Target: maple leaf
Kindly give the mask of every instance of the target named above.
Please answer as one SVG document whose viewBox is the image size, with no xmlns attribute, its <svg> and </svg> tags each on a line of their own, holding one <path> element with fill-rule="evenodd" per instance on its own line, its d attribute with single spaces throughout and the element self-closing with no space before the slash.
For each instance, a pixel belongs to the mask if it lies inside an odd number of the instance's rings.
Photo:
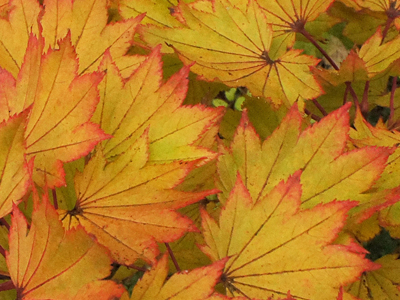
<svg viewBox="0 0 400 300">
<path fill-rule="evenodd" d="M 125 19 L 132 17 L 136 17 L 146 12 L 146 16 L 143 20 L 142 24 L 146 24 L 148 23 L 166 27 L 178 27 L 183 25 L 173 17 L 169 14 L 174 10 L 173 6 L 170 0 L 147 0 L 141 1 L 133 0 L 122 0 L 118 2 L 119 6 L 120 15 Z"/>
<path fill-rule="evenodd" d="M 44 40 L 31 36 L 24 63 L 16 81 L 9 75 L 4 75 L 8 81 L 1 86 L 9 91 L 0 91 L 0 96 L 6 95 L 0 102 L 8 104 L 3 109 L 11 108 L 11 113 L 18 113 L 32 105 L 25 131 L 25 139 L 27 160 L 35 156 L 33 175 L 33 180 L 44 187 L 44 177 L 50 188 L 64 184 L 64 172 L 62 168 L 62 163 L 76 159 L 89 153 L 98 142 L 109 137 L 101 131 L 98 125 L 89 122 L 98 101 L 98 92 L 96 88 L 103 75 L 99 73 L 94 73 L 77 76 L 78 63 L 75 52 L 68 37 L 59 43 L 60 50 L 50 50 L 45 54 L 41 54 Z M 8 114 L 3 112 L 3 116 Z"/>
<path fill-rule="evenodd" d="M 380 269 L 369 272 L 363 273 L 359 281 L 353 283 L 346 288 L 348 292 L 362 300 L 381 299 L 396 299 L 400 297 L 399 284 L 400 286 L 400 262 L 396 253 L 392 255 L 387 255 L 375 261 L 376 263 L 381 265 Z"/>
<path fill-rule="evenodd" d="M 38 19 L 41 9 L 39 3 L 35 0 L 10 0 L 8 5 L 11 9 L 6 20 L 6 18 L 0 18 L 0 28 L 2 29 L 0 32 L 0 67 L 10 72 L 16 78 L 24 59 L 25 51 L 27 47 L 30 33 L 37 35 L 39 34 Z"/>
<path fill-rule="evenodd" d="M 390 65 L 392 63 L 399 58 L 400 58 L 400 54 L 398 50 L 400 46 L 400 37 L 397 37 L 389 42 L 382 44 L 382 38 L 383 38 L 381 30 L 379 28 L 376 33 L 365 42 L 359 51 L 358 55 L 364 62 L 370 78 L 382 72 L 387 69 Z"/>
<path fill-rule="evenodd" d="M 313 57 L 305 55 L 300 55 L 301 51 L 292 49 L 277 57 L 271 56 L 272 30 L 256 1 L 249 0 L 246 10 L 241 10 L 233 5 L 227 0 L 219 0 L 212 2 L 199 2 L 210 7 L 208 11 L 195 9 L 183 3 L 179 4 L 179 11 L 185 21 L 186 28 L 167 29 L 148 25 L 140 28 L 139 32 L 144 40 L 152 45 L 159 43 L 166 43 L 174 49 L 185 64 L 196 62 L 191 69 L 209 81 L 217 78 L 227 85 L 235 87 L 246 86 L 254 96 L 263 96 L 270 99 L 276 105 L 283 103 L 288 107 L 300 97 L 307 99 L 317 97 L 323 92 L 309 71 L 309 67 L 317 65 L 318 60 Z"/>
<path fill-rule="evenodd" d="M 203 147 L 199 147 L 194 143 L 203 136 L 207 129 L 217 125 L 222 116 L 223 109 L 208 108 L 202 105 L 190 106 L 181 106 L 187 91 L 189 68 L 185 67 L 171 77 L 166 83 L 162 84 L 162 67 L 160 51 L 158 46 L 152 52 L 126 82 L 122 79 L 117 68 L 107 53 L 100 67 L 108 71 L 99 87 L 101 99 L 92 121 L 99 124 L 106 133 L 110 134 L 114 137 L 102 143 L 103 152 L 106 157 L 112 157 L 123 152 L 142 135 L 146 128 L 150 126 L 149 133 L 149 161 L 162 163 L 179 159 L 185 161 L 203 158 L 211 159 L 215 157 L 215 153 Z"/>
<path fill-rule="evenodd" d="M 43 27 L 43 34 L 46 46 L 56 47 L 59 40 L 64 38 L 70 30 L 72 44 L 75 48 L 79 62 L 78 74 L 96 71 L 104 53 L 108 49 L 118 65 L 129 72 L 131 65 L 136 66 L 140 58 L 129 56 L 124 56 L 131 45 L 131 41 L 133 37 L 136 27 L 145 15 L 138 16 L 137 18 L 111 24 L 107 24 L 107 0 L 77 0 L 73 1 L 67 0 L 54 1 L 44 0 L 45 11 L 41 23 Z"/>
<path fill-rule="evenodd" d="M 97 280 L 99 281 L 93 281 L 87 284 L 81 288 L 73 299 L 74 300 L 90 300 L 94 299 L 99 300 L 105 300 L 118 299 L 125 291 L 124 287 L 111 280 L 103 281 Z"/>
<path fill-rule="evenodd" d="M 190 271 L 184 271 L 173 275 L 166 281 L 168 273 L 168 258 L 165 254 L 150 271 L 146 272 L 140 281 L 134 287 L 130 300 L 150 300 L 157 299 L 161 300 L 174 299 L 200 300 L 207 299 L 214 291 L 214 287 L 219 280 L 225 263 L 227 259 L 223 259 L 209 266 L 195 269 Z M 126 295 L 121 298 L 123 300 L 128 300 L 128 296 Z"/>
<path fill-rule="evenodd" d="M 239 175 L 236 183 L 219 218 L 219 225 L 203 209 L 203 233 L 206 244 L 201 249 L 214 261 L 229 256 L 222 279 L 230 294 L 250 298 L 281 297 L 287 294 L 288 289 L 294 298 L 305 299 L 331 299 L 337 296 L 339 287 L 357 279 L 362 272 L 377 267 L 372 262 L 364 258 L 361 249 L 349 249 L 343 245 L 330 245 L 344 225 L 346 213 L 356 204 L 348 201 L 327 203 L 304 211 L 299 211 L 301 195 L 300 172 L 297 172 L 285 182 L 281 182 L 267 195 L 254 204 Z"/>
<path fill-rule="evenodd" d="M 11 118 L 7 121 L 0 122 L 0 206 L 0 219 L 11 212 L 13 204 L 18 204 L 24 195 L 26 193 L 30 183 L 29 173 L 33 163 L 28 164 L 25 160 L 24 133 L 27 111 Z"/>
<path fill-rule="evenodd" d="M 369 0 L 355 0 L 355 3 L 361 8 L 367 8 L 372 11 L 385 12 L 390 22 L 388 22 L 389 26 L 392 21 L 393 21 L 398 31 L 400 28 L 400 22 L 399 18 L 400 14 L 400 4 L 396 2 L 398 1 L 388 0 L 381 0 L 377 1 Z"/>
<path fill-rule="evenodd" d="M 387 160 L 392 151 L 388 148 L 368 147 L 346 152 L 346 143 L 348 139 L 349 123 L 348 109 L 351 105 L 346 105 L 300 133 L 301 117 L 296 106 L 293 106 L 278 128 L 261 144 L 257 134 L 249 122 L 245 112 L 243 115 L 241 123 L 237 130 L 233 141 L 229 149 L 222 147 L 220 151 L 223 155 L 218 158 L 218 173 L 217 186 L 223 193 L 219 199 L 224 203 L 236 181 L 237 171 L 241 174 L 245 185 L 248 189 L 254 203 L 266 195 L 274 186 L 297 170 L 302 169 L 301 180 L 303 187 L 301 198 L 303 208 L 310 208 L 321 202 L 326 203 L 335 199 L 340 200 L 357 200 L 365 203 L 371 200 L 363 194 L 370 189 L 384 169 Z"/>
<path fill-rule="evenodd" d="M 321 13 L 325 12 L 334 1 L 332 0 L 317 0 L 295 1 L 283 0 L 285 1 L 274 0 L 270 1 L 264 0 L 258 0 L 259 5 L 267 16 L 267 21 L 271 24 L 276 36 L 282 41 L 289 40 L 284 44 L 288 43 L 289 45 L 293 43 L 295 38 L 295 32 L 304 32 L 304 27 L 307 23 L 316 19 Z"/>
<path fill-rule="evenodd" d="M 148 158 L 148 137 L 147 132 L 139 139 L 125 152 L 108 164 L 101 151 L 98 151 L 85 167 L 83 173 L 77 173 L 75 183 L 77 202 L 73 211 L 60 211 L 60 217 L 67 228 L 74 227 L 79 223 L 89 232 L 95 235 L 101 243 L 108 247 L 117 261 L 123 264 L 133 264 L 138 257 L 154 263 L 158 251 L 156 242 L 170 242 L 179 238 L 186 232 L 196 230 L 192 222 L 187 218 L 180 215 L 174 210 L 198 201 L 208 195 L 217 192 L 214 190 L 197 193 L 184 192 L 173 190 L 174 186 L 180 183 L 196 162 L 186 163 L 179 161 L 161 165 L 146 165 Z"/>
<path fill-rule="evenodd" d="M 27 222 L 24 216 L 16 206 L 14 205 L 9 238 L 9 250 L 6 254 L 7 263 L 11 278 L 17 290 L 17 299 L 73 299 L 80 288 L 91 282 L 96 281 L 109 275 L 111 268 L 111 259 L 107 250 L 101 246 L 80 227 L 69 231 L 64 230 L 55 210 L 50 204 L 46 195 L 41 202 L 35 193 L 35 206 L 32 216 L 32 221 L 28 233 Z"/>
</svg>

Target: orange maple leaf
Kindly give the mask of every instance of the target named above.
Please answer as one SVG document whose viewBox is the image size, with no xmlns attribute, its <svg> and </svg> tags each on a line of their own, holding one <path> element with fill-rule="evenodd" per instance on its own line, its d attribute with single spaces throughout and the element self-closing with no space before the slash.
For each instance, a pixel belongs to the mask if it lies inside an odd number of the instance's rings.
<svg viewBox="0 0 400 300">
<path fill-rule="evenodd" d="M 135 32 L 137 26 L 144 16 L 143 14 L 134 19 L 130 19 L 120 22 L 107 24 L 108 17 L 107 10 L 107 0 L 63 0 L 55 1 L 44 0 L 44 13 L 41 22 L 46 46 L 57 47 L 57 41 L 64 38 L 70 31 L 72 44 L 75 48 L 79 62 L 78 74 L 89 72 L 96 71 L 103 55 L 108 48 L 117 65 L 125 71 L 130 72 L 130 66 L 136 67 L 138 62 L 138 58 L 133 56 L 124 56 L 131 45 L 131 41 Z"/>
<path fill-rule="evenodd" d="M 81 223 L 87 231 L 95 235 L 101 243 L 108 247 L 117 261 L 123 264 L 133 264 L 138 257 L 154 263 L 158 251 L 156 242 L 171 242 L 181 237 L 185 232 L 197 230 L 193 223 L 187 218 L 180 215 L 174 210 L 198 201 L 208 195 L 217 192 L 214 190 L 197 193 L 182 192 L 172 189 L 180 183 L 196 162 L 186 163 L 179 161 L 160 165 L 146 164 L 148 160 L 148 139 L 147 132 L 122 154 L 108 164 L 101 151 L 98 151 L 86 166 L 82 174 L 78 173 L 75 178 L 75 184 L 77 199 L 76 207 L 71 211 L 61 211 L 60 215 L 67 229 Z"/>
<path fill-rule="evenodd" d="M 62 167 L 63 162 L 77 159 L 89 153 L 98 142 L 109 137 L 95 124 L 89 122 L 98 102 L 98 95 L 97 86 L 102 78 L 102 73 L 94 73 L 77 76 L 78 63 L 74 49 L 70 42 L 69 36 L 59 43 L 60 50 L 51 50 L 42 55 L 43 39 L 38 39 L 32 35 L 30 39 L 24 62 L 16 81 L 9 75 L 0 75 L 7 80 L 1 87 L 5 89 L 0 94 L 3 98 L 0 102 L 7 104 L 0 108 L 2 117 L 18 113 L 32 105 L 28 118 L 24 137 L 25 141 L 27 160 L 35 156 L 33 175 L 33 180 L 44 187 L 45 180 L 50 188 L 64 184 L 64 171 Z"/>
<path fill-rule="evenodd" d="M 15 205 L 13 209 L 12 221 L 9 237 L 9 250 L 6 254 L 7 263 L 11 278 L 17 291 L 17 299 L 73 299 L 80 289 L 87 284 L 101 279 L 109 275 L 111 268 L 111 259 L 107 250 L 101 246 L 80 227 L 69 231 L 65 231 L 54 208 L 49 202 L 46 195 L 41 202 L 35 193 L 35 205 L 29 232 L 27 222 L 22 212 Z"/>
<path fill-rule="evenodd" d="M 30 33 L 38 35 L 39 33 L 38 18 L 41 11 L 41 8 L 37 0 L 10 0 L 7 6 L 12 10 L 8 14 L 7 18 L 0 18 L 0 67 L 10 72 L 16 78 L 23 62 L 25 51 L 27 47 Z"/>
<path fill-rule="evenodd" d="M 203 233 L 206 245 L 200 247 L 214 261 L 229 256 L 222 278 L 230 296 L 244 296 L 248 299 L 253 298 L 280 297 L 285 296 L 289 290 L 293 298 L 306 299 L 332 299 L 338 295 L 338 289 L 343 285 L 356 280 L 363 271 L 374 269 L 376 265 L 363 257 L 362 251 L 355 252 L 354 246 L 350 249 L 343 245 L 329 245 L 334 241 L 345 222 L 347 213 L 356 203 L 345 201 L 318 205 L 312 209 L 299 211 L 301 195 L 300 171 L 285 182 L 281 182 L 267 195 L 254 204 L 250 195 L 239 176 L 234 188 L 220 214 L 219 225 L 203 209 Z"/>
<path fill-rule="evenodd" d="M 276 105 L 283 103 L 288 107 L 300 97 L 307 99 L 319 96 L 322 92 L 320 87 L 310 72 L 310 67 L 317 64 L 318 60 L 311 56 L 301 55 L 301 51 L 292 49 L 277 57 L 271 55 L 275 50 L 270 48 L 272 40 L 272 29 L 263 13 L 255 0 L 249 0 L 246 9 L 241 9 L 233 5 L 227 0 L 219 0 L 211 2 L 203 0 L 204 6 L 209 6 L 209 10 L 199 10 L 191 7 L 181 2 L 179 6 L 180 13 L 185 22 L 186 27 L 169 29 L 149 25 L 141 27 L 139 31 L 143 39 L 150 44 L 166 43 L 174 49 L 185 64 L 196 62 L 191 69 L 209 81 L 217 78 L 227 85 L 235 87 L 246 86 L 254 96 L 263 96 L 270 99 Z"/>
</svg>

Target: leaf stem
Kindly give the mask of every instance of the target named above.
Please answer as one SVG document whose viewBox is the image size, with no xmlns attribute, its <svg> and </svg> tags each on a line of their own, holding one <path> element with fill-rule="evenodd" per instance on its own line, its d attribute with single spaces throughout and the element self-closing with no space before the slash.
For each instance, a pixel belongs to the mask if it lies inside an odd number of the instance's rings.
<svg viewBox="0 0 400 300">
<path fill-rule="evenodd" d="M 364 89 L 362 101 L 360 105 L 360 110 L 364 117 L 367 117 L 367 115 L 369 108 L 368 98 L 369 88 L 369 81 L 366 81 Z"/>
<path fill-rule="evenodd" d="M 320 121 L 321 119 L 322 118 L 312 113 L 306 108 L 305 107 L 304 112 L 308 115 L 309 115 L 312 119 L 316 121 Z"/>
<path fill-rule="evenodd" d="M 134 269 L 138 271 L 140 271 L 144 273 L 147 271 L 148 271 L 148 269 L 144 267 L 140 267 L 133 264 L 131 265 L 127 265 L 127 267 Z"/>
<path fill-rule="evenodd" d="M 54 208 L 57 210 L 58 208 L 58 204 L 56 190 L 54 189 L 52 189 L 53 203 Z"/>
<path fill-rule="evenodd" d="M 328 114 L 324 108 L 322 106 L 316 99 L 312 99 L 312 101 L 314 104 L 320 111 L 323 115 L 323 116 L 327 116 Z"/>
<path fill-rule="evenodd" d="M 0 254 L 4 255 L 2 256 L 5 257 L 6 257 L 6 252 L 4 248 L 0 245 Z"/>
<path fill-rule="evenodd" d="M 393 125 L 394 121 L 393 122 L 394 114 L 394 100 L 395 92 L 397 88 L 397 78 L 395 75 L 392 79 L 392 83 L 390 99 L 390 113 L 388 121 L 388 128 L 389 128 Z"/>
<path fill-rule="evenodd" d="M 5 291 L 13 289 L 15 289 L 15 287 L 12 281 L 10 280 L 5 282 L 4 282 L 0 284 L 0 291 Z"/>
<path fill-rule="evenodd" d="M 177 261 L 175 257 L 171 248 L 168 243 L 165 243 L 165 245 L 170 256 L 173 263 L 175 267 L 178 272 L 181 272 L 181 270 Z"/>
<path fill-rule="evenodd" d="M 8 231 L 10 229 L 10 225 L 8 223 L 4 218 L 0 218 L 0 225 L 2 225 L 6 227 Z"/>
<path fill-rule="evenodd" d="M 382 33 L 382 37 L 380 45 L 382 45 L 387 34 L 389 29 L 390 29 L 391 25 L 395 18 L 391 17 L 389 17 L 386 22 L 385 27 Z"/>
</svg>

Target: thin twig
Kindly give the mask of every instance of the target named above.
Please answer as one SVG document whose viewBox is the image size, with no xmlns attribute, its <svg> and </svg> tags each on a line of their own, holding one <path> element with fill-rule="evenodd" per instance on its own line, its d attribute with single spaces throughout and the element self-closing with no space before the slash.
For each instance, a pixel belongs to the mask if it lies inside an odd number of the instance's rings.
<svg viewBox="0 0 400 300">
<path fill-rule="evenodd" d="M 304 28 L 298 31 L 298 32 L 302 34 L 315 46 L 328 61 L 332 66 L 335 70 L 339 70 L 339 68 L 337 65 L 329 55 L 316 41 Z M 351 85 L 351 82 L 346 81 L 348 82 L 345 82 L 346 86 L 349 90 L 349 91 L 353 98 L 355 104 L 358 105 L 359 103 L 358 98 L 354 90 Z"/>
<path fill-rule="evenodd" d="M 317 107 L 324 116 L 327 116 L 328 114 L 324 108 L 322 106 L 316 99 L 312 99 L 313 104 Z"/>
<path fill-rule="evenodd" d="M 360 110 L 364 117 L 366 118 L 368 113 L 369 107 L 368 101 L 369 87 L 369 81 L 366 81 L 364 89 L 362 101 L 360 105 Z"/>
<path fill-rule="evenodd" d="M 388 121 L 388 129 L 389 127 L 390 129 L 394 122 L 394 100 L 395 92 L 397 88 L 397 78 L 395 75 L 392 80 L 391 94 L 390 97 L 390 113 Z"/>
<path fill-rule="evenodd" d="M 57 210 L 58 208 L 58 204 L 56 190 L 54 189 L 52 189 L 53 203 L 54 208 Z"/>
<path fill-rule="evenodd" d="M 308 115 L 312 118 L 312 119 L 316 121 L 320 121 L 321 119 L 322 118 L 312 113 L 307 109 L 305 107 L 304 112 Z"/>
<path fill-rule="evenodd" d="M 174 265 L 177 271 L 180 272 L 181 270 L 175 257 L 171 248 L 168 243 L 165 243 L 165 245 L 169 254 Z"/>
</svg>

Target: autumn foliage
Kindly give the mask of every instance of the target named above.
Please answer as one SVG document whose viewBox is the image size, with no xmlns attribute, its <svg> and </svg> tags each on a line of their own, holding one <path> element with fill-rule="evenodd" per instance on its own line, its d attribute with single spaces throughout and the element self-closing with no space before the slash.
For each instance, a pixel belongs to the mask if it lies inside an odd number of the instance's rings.
<svg viewBox="0 0 400 300">
<path fill-rule="evenodd" d="M 259 299 L 301 300 L 400 299 L 400 95 L 397 90 L 400 73 L 400 3 L 391 0 L 59 0 L 0 0 L 0 299 L 198 300 Z"/>
</svg>

